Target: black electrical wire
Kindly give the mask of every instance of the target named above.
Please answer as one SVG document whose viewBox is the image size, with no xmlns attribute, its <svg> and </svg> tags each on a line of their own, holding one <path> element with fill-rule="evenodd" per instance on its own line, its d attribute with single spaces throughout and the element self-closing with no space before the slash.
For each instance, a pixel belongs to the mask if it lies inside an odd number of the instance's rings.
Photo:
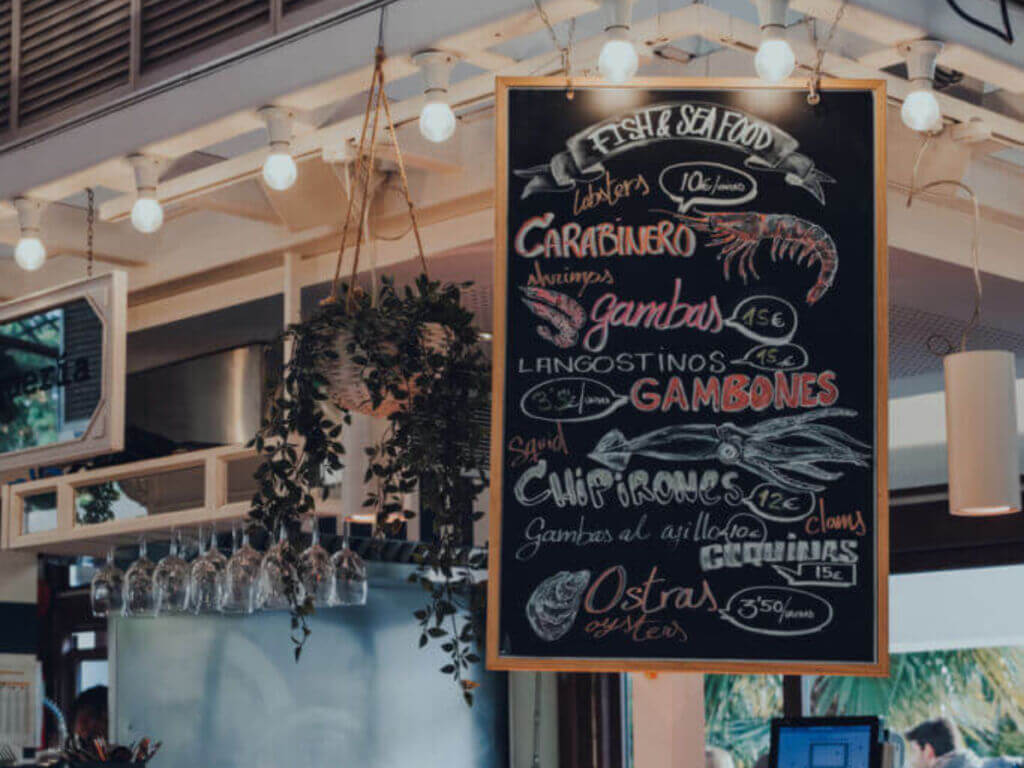
<svg viewBox="0 0 1024 768">
<path fill-rule="evenodd" d="M 953 9 L 956 14 L 969 23 L 1000 38 L 1009 44 L 1013 44 L 1014 40 L 1014 36 L 1010 22 L 1008 7 L 1008 0 L 999 0 L 1001 11 L 1003 26 L 1002 30 L 981 20 L 967 13 L 957 4 L 956 0 L 947 0 L 948 5 Z"/>
</svg>

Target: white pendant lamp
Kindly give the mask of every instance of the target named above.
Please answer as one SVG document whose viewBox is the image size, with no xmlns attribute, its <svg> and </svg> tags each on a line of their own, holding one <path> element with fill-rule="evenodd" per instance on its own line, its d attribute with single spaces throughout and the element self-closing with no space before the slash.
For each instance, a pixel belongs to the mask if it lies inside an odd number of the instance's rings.
<svg viewBox="0 0 1024 768">
<path fill-rule="evenodd" d="M 448 101 L 448 92 L 450 77 L 456 58 L 452 53 L 436 50 L 426 50 L 413 55 L 413 62 L 420 68 L 425 86 L 424 92 L 426 99 L 419 118 L 419 129 L 422 136 L 431 142 L 440 143 L 448 140 L 454 134 L 456 126 L 456 117 Z"/>
<path fill-rule="evenodd" d="M 792 74 L 796 63 L 795 55 L 790 45 L 785 38 L 785 19 L 789 0 L 757 0 L 757 7 L 761 32 L 761 42 L 755 57 L 755 69 L 760 79 L 768 83 L 774 84 L 782 82 Z"/>
<path fill-rule="evenodd" d="M 1021 507 L 1021 491 L 1017 427 L 1015 359 L 1011 352 L 996 350 L 958 352 L 944 357 L 950 514 L 961 516 L 983 516 L 1005 514 L 1019 511 Z"/>
<path fill-rule="evenodd" d="M 42 201 L 23 197 L 18 197 L 12 200 L 18 215 L 20 235 L 14 251 L 14 259 L 18 266 L 27 271 L 36 271 L 44 264 L 47 254 L 45 246 L 41 239 L 41 216 L 46 204 Z"/>
<path fill-rule="evenodd" d="M 156 194 L 160 165 L 158 159 L 135 153 L 127 158 L 133 169 L 137 197 L 131 211 L 131 221 L 134 228 L 138 231 L 145 234 L 152 234 L 159 230 L 163 223 L 164 217 L 162 206 L 157 199 Z"/>
<path fill-rule="evenodd" d="M 598 70 L 604 79 L 617 84 L 626 82 L 636 74 L 639 64 L 639 57 L 630 36 L 632 9 L 633 0 L 602 0 L 602 10 L 605 20 L 605 31 L 607 38 L 598 57 Z"/>
<path fill-rule="evenodd" d="M 297 179 L 297 166 L 291 154 L 292 128 L 293 115 L 287 109 L 273 106 L 260 108 L 259 113 L 267 127 L 270 151 L 263 164 L 262 175 L 267 186 L 276 191 L 284 191 L 293 186 Z"/>
<path fill-rule="evenodd" d="M 907 127 L 919 132 L 928 132 L 940 130 L 942 126 L 942 115 L 933 91 L 936 60 L 943 47 L 941 41 L 926 39 L 905 43 L 901 48 L 906 60 L 908 78 L 912 84 L 912 89 L 904 101 L 901 110 L 901 119 Z"/>
</svg>

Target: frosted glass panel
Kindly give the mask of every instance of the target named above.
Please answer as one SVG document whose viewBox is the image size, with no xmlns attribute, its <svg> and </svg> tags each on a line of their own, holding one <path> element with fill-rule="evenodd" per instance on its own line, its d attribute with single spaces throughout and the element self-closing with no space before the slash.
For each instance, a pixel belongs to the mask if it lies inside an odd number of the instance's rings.
<svg viewBox="0 0 1024 768">
<path fill-rule="evenodd" d="M 111 620 L 114 664 L 114 733 L 119 742 L 128 743 L 146 735 L 165 744 L 152 768 L 234 767 L 271 768 L 355 765 L 379 768 L 480 768 L 507 765 L 507 680 L 504 674 L 473 670 L 472 677 L 481 682 L 474 708 L 467 707 L 449 679 L 437 672 L 447 657 L 438 650 L 417 650 L 418 629 L 411 612 L 422 605 L 423 591 L 405 582 L 410 566 L 370 563 L 370 596 L 366 607 L 325 609 L 312 618 L 313 633 L 298 665 L 293 660 L 286 613 L 237 618 L 211 616 Z"/>
</svg>

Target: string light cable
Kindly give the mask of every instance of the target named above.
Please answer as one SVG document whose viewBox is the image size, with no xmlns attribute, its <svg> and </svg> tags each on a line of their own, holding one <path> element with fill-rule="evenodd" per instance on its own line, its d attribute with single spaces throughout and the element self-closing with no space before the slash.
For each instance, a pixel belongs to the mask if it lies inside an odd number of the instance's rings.
<svg viewBox="0 0 1024 768">
<path fill-rule="evenodd" d="M 816 21 L 808 25 L 808 34 L 811 38 L 811 42 L 816 48 L 816 55 L 815 64 L 809 79 L 807 101 L 812 107 L 820 102 L 820 84 L 822 77 L 822 69 L 826 51 L 830 48 L 841 20 L 845 12 L 848 0 L 842 0 L 834 15 L 825 39 L 823 43 L 818 46 L 816 36 Z"/>
</svg>

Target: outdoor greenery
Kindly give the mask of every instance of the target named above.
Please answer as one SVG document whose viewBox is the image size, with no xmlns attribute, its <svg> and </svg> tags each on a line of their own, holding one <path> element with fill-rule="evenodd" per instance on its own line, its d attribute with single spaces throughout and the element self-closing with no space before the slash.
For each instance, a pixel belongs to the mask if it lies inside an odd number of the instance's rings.
<svg viewBox="0 0 1024 768">
<path fill-rule="evenodd" d="M 899 654 L 892 656 L 890 678 L 859 678 L 819 677 L 812 688 L 812 711 L 816 714 L 883 714 L 892 729 L 902 733 L 925 720 L 943 716 L 951 718 L 959 727 L 968 746 L 982 755 L 1024 754 L 1024 650 L 1015 648 L 978 648 L 970 649 Z"/>
<path fill-rule="evenodd" d="M 706 740 L 707 744 L 724 748 L 733 756 L 738 768 L 750 768 L 760 755 L 768 751 L 769 746 L 771 718 L 781 716 L 783 711 L 783 694 L 782 677 L 778 675 L 706 675 L 704 688 Z"/>
<path fill-rule="evenodd" d="M 815 679 L 811 689 L 810 711 L 816 715 L 882 715 L 890 729 L 901 733 L 926 720 L 942 716 L 951 718 L 959 727 L 967 745 L 981 756 L 1024 755 L 1024 648 L 983 648 L 898 654 L 891 657 L 891 675 L 887 678 L 821 676 Z M 749 768 L 769 747 L 769 720 L 782 715 L 782 684 L 780 676 L 709 675 L 705 677 L 706 743 L 728 749 L 739 768 Z"/>
<path fill-rule="evenodd" d="M 116 482 L 107 482 L 82 488 L 76 495 L 76 509 L 77 521 L 82 524 L 92 524 L 109 521 L 115 518 L 113 504 L 121 498 L 121 493 Z"/>
<path fill-rule="evenodd" d="M 468 285 L 441 284 L 422 275 L 402 290 L 385 277 L 377 298 L 342 285 L 338 294 L 307 321 L 290 327 L 283 336 L 293 349 L 259 432 L 251 443 L 264 458 L 255 475 L 259 484 L 250 513 L 251 521 L 273 533 L 283 525 L 294 542 L 303 518 L 314 510 L 317 497 L 327 498 L 326 470 L 339 471 L 344 464 L 343 430 L 352 416 L 330 402 L 329 370 L 341 357 L 337 348 L 339 336 L 349 339 L 343 353 L 358 369 L 369 394 L 370 410 L 392 397 L 402 405 L 388 417 L 388 429 L 379 444 L 366 448 L 370 462 L 365 481 L 376 480 L 363 506 L 375 508 L 378 532 L 394 531 L 415 514 L 401 505 L 402 495 L 421 487 L 421 510 L 430 516 L 429 536 L 419 551 L 415 580 L 426 591 L 426 605 L 415 613 L 421 627 L 420 648 L 436 640 L 450 659 L 440 670 L 454 679 L 470 705 L 476 683 L 465 675 L 471 664 L 478 662 L 477 648 L 482 636 L 483 597 L 480 590 L 465 585 L 464 566 L 482 566 L 482 554 L 467 555 L 473 523 L 482 516 L 473 506 L 487 479 L 474 451 L 483 441 L 482 427 L 471 417 L 487 402 L 489 365 L 480 348 L 472 313 L 460 306 L 461 289 Z M 310 632 L 311 601 L 300 604 L 296 583 L 287 588 L 292 604 L 292 629 L 296 660 Z M 443 326 L 446 341 L 440 346 L 428 343 L 423 335 L 428 323 Z M 298 549 L 290 544 L 284 553 L 295 565 Z"/>
</svg>

